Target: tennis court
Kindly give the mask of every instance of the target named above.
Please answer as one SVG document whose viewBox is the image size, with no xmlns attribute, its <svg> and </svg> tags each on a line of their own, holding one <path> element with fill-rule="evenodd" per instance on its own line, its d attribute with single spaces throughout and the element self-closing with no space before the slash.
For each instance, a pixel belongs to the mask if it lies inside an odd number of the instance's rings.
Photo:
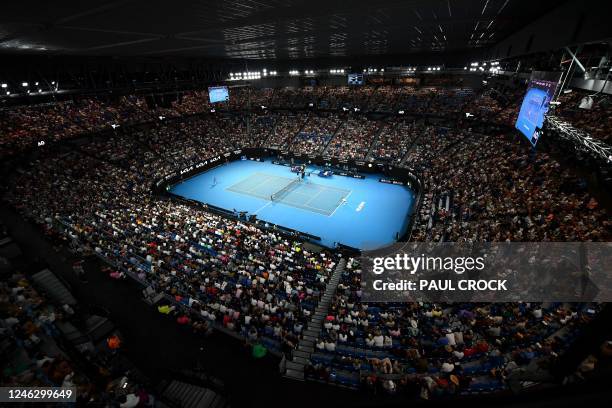
<svg viewBox="0 0 612 408">
<path fill-rule="evenodd" d="M 320 177 L 316 174 L 322 169 L 311 165 L 307 169 L 308 176 L 304 182 L 292 183 L 298 177 L 286 166 L 275 164 L 270 160 L 238 160 L 217 167 L 175 184 L 170 190 L 173 194 L 238 213 L 243 212 L 249 215 L 255 215 L 259 221 L 273 223 L 320 237 L 319 244 L 333 248 L 338 243 L 361 249 L 381 248 L 394 242 L 408 228 L 414 193 L 406 187 L 379 182 L 380 174 L 366 174 L 363 179 L 334 175 L 330 177 Z"/>
<path fill-rule="evenodd" d="M 301 209 L 329 216 L 333 214 L 338 207 L 351 192 L 350 190 L 316 184 L 308 179 L 300 181 L 297 177 L 291 178 L 258 172 L 230 186 L 226 190 L 259 198 L 271 201 L 275 204 L 279 203 Z"/>
</svg>

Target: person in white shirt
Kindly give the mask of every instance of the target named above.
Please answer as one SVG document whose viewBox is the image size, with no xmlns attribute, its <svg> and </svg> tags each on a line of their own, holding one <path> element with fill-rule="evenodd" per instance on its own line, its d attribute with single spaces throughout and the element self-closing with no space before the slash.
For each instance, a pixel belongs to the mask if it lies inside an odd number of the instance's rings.
<svg viewBox="0 0 612 408">
<path fill-rule="evenodd" d="M 374 347 L 375 343 L 374 339 L 370 334 L 367 338 L 366 336 L 365 342 L 368 347 Z"/>
<path fill-rule="evenodd" d="M 386 348 L 391 348 L 392 346 L 392 338 L 390 336 L 386 335 L 385 337 L 384 335 L 384 342 L 383 346 Z"/>
<path fill-rule="evenodd" d="M 330 341 L 326 341 L 325 344 L 325 350 L 328 351 L 332 352 L 335 351 L 336 347 L 336 343 Z"/>
<path fill-rule="evenodd" d="M 384 343 L 384 338 L 382 334 L 378 334 L 374 336 L 374 343 L 375 347 L 383 347 Z"/>
</svg>

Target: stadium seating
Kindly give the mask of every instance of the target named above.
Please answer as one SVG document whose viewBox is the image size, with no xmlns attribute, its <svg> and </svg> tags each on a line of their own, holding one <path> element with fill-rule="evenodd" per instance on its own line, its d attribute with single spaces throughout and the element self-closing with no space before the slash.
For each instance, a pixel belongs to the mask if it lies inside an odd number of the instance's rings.
<svg viewBox="0 0 612 408">
<path fill-rule="evenodd" d="M 217 327 L 277 351 L 291 351 L 297 346 L 341 256 L 332 249 L 314 253 L 299 239 L 256 225 L 220 216 L 199 208 L 153 196 L 150 187 L 160 177 L 219 153 L 245 147 L 266 147 L 304 154 L 390 163 L 419 171 L 424 182 L 423 205 L 414 216 L 413 241 L 601 241 L 610 239 L 610 216 L 590 193 L 578 175 L 544 151 L 533 159 L 517 139 L 502 132 L 478 133 L 459 121 L 467 105 L 474 104 L 476 118 L 512 127 L 516 104 L 501 101 L 493 91 L 478 93 L 462 88 L 423 88 L 380 86 L 351 91 L 346 87 L 252 90 L 251 104 L 271 106 L 271 110 L 246 117 L 247 90 L 238 91 L 213 114 L 203 92 L 188 92 L 170 108 L 148 107 L 141 95 L 127 95 L 112 103 L 86 97 L 39 106 L 15 107 L 2 111 L 1 150 L 5 158 L 31 150 L 38 139 L 65 141 L 87 134 L 89 139 L 32 159 L 11 175 L 4 199 L 24 216 L 47 230 L 59 232 L 84 249 L 104 259 L 118 276 L 130 276 L 165 297 L 156 300 L 165 312 L 189 315 L 187 323 L 200 330 Z M 433 396 L 501 390 L 514 370 L 538 358 L 562 354 L 573 334 L 590 320 L 578 306 L 561 304 L 446 304 L 370 305 L 360 302 L 360 268 L 353 258 L 343 273 L 332 303 L 330 317 L 320 332 L 306 372 L 308 378 L 354 388 L 382 388 L 392 394 L 418 385 Z M 405 110 L 407 115 L 376 118 L 342 110 L 356 108 L 379 113 Z M 588 127 L 585 113 L 562 113 L 600 137 L 605 137 L 598 127 Z M 285 109 L 307 109 L 312 105 L 332 112 L 291 113 Z M 594 114 L 605 119 L 607 111 L 597 108 Z M 452 120 L 440 122 L 428 120 L 430 116 Z M 109 129 L 114 122 L 123 126 L 116 131 Z"/>
<path fill-rule="evenodd" d="M 8 387 L 60 387 L 71 388 L 76 394 L 75 401 L 80 405 L 101 405 L 110 404 L 118 406 L 129 401 L 146 405 L 155 401 L 154 392 L 143 385 L 137 374 L 128 372 L 134 367 L 124 357 L 120 346 L 122 337 L 110 320 L 103 316 L 89 314 L 82 310 L 69 290 L 53 271 L 46 269 L 32 274 L 23 272 L 14 267 L 3 264 L 0 287 L 0 356 L 3 362 L 2 384 Z M 10 259 L 17 265 L 30 269 L 36 265 L 22 254 Z M 6 228 L 0 224 L 0 238 L 8 235 Z M 109 346 L 114 342 L 115 348 Z"/>
</svg>

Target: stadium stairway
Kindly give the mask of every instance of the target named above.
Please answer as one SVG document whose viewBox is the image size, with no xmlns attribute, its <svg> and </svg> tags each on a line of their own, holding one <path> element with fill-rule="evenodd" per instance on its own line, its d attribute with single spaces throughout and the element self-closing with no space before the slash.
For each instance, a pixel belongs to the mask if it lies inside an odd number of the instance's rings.
<svg viewBox="0 0 612 408">
<path fill-rule="evenodd" d="M 332 142 L 340 132 L 343 127 L 345 127 L 348 120 L 348 116 L 344 121 L 340 123 L 333 133 L 331 138 L 328 140 L 324 147 L 320 150 L 320 154 L 323 155 L 328 154 L 328 149 Z"/>
<path fill-rule="evenodd" d="M 364 158 L 364 160 L 372 159 L 371 158 L 371 156 L 374 148 L 378 146 L 379 139 L 382 132 L 384 128 L 384 124 L 382 124 L 378 126 L 378 128 L 373 133 L 372 139 L 368 148 L 368 150 Z"/>
<path fill-rule="evenodd" d="M 48 269 L 44 269 L 32 276 L 34 283 L 48 295 L 52 299 L 57 303 L 61 305 L 68 304 L 66 305 L 75 306 L 77 302 L 64 283 L 52 272 Z"/>
<path fill-rule="evenodd" d="M 407 163 L 406 162 L 409 155 L 413 150 L 414 147 L 419 140 L 424 137 L 424 133 L 423 133 L 421 134 L 420 134 L 416 137 L 407 145 L 406 150 L 401 158 L 400 162 L 400 166 L 407 167 Z M 406 136 L 403 137 L 406 138 Z"/>
<path fill-rule="evenodd" d="M 286 146 L 281 146 L 279 147 L 289 149 L 292 145 L 298 134 L 303 131 L 303 130 L 311 117 L 311 114 L 309 113 L 301 124 L 299 129 L 292 135 L 286 140 Z M 276 125 L 275 123 L 275 127 L 276 129 Z"/>
<path fill-rule="evenodd" d="M 209 389 L 179 381 L 174 380 L 165 386 L 161 394 L 161 399 L 172 407 L 189 408 L 223 408 L 227 406 L 227 401 L 220 395 Z"/>
<path fill-rule="evenodd" d="M 325 292 L 317 306 L 312 318 L 303 334 L 299 342 L 297 349 L 292 351 L 292 360 L 286 362 L 286 369 L 284 377 L 304 381 L 304 371 L 305 367 L 310 361 L 310 356 L 314 351 L 315 343 L 323 325 L 326 316 L 330 308 L 332 299 L 335 293 L 341 277 L 346 265 L 346 259 L 341 259 L 326 286 Z"/>
</svg>

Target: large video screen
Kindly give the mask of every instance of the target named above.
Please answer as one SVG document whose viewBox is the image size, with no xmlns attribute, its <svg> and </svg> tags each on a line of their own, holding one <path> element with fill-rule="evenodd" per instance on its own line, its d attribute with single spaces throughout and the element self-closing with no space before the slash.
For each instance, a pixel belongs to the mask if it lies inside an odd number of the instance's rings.
<svg viewBox="0 0 612 408">
<path fill-rule="evenodd" d="M 223 102 L 228 101 L 229 99 L 229 95 L 228 88 L 225 86 L 220 86 L 216 87 L 209 87 L 208 89 L 209 93 L 209 97 L 210 103 Z"/>
<path fill-rule="evenodd" d="M 363 74 L 354 73 L 350 73 L 349 75 L 348 73 L 348 85 L 356 86 L 361 85 L 363 85 L 364 81 L 363 78 Z"/>
<path fill-rule="evenodd" d="M 523 100 L 519 114 L 515 126 L 524 135 L 534 147 L 539 139 L 544 122 L 545 116 L 549 109 L 550 103 L 554 95 L 557 85 L 557 80 L 544 79 L 540 79 L 532 77 L 529 83 L 527 91 Z"/>
</svg>

